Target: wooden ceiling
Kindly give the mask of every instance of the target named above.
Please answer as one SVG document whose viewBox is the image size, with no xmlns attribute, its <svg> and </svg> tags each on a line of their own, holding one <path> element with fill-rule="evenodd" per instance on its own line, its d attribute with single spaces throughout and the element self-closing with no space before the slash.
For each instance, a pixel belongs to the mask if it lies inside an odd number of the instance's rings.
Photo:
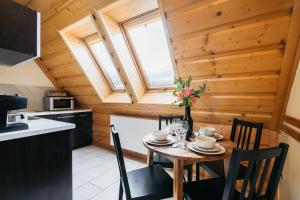
<svg viewBox="0 0 300 200">
<path fill-rule="evenodd" d="M 300 0 L 192 0 L 158 0 L 159 7 L 164 16 L 169 33 L 172 50 L 176 61 L 176 67 L 179 76 L 184 77 L 193 76 L 193 87 L 204 81 L 208 82 L 209 90 L 193 108 L 192 113 L 196 127 L 209 123 L 221 128 L 227 127 L 234 117 L 254 121 L 260 121 L 264 122 L 265 127 L 277 130 L 286 89 L 299 38 Z M 97 9 L 102 9 L 114 2 L 113 0 L 47 0 L 15 0 L 42 13 L 42 55 L 39 61 L 40 65 L 57 86 L 70 92 L 81 105 L 90 107 L 94 109 L 94 135 L 96 143 L 103 145 L 109 145 L 109 113 L 156 117 L 160 114 L 166 114 L 183 113 L 173 105 L 145 104 L 138 103 L 132 104 L 115 104 L 101 103 L 94 89 L 60 36 L 58 31 L 88 15 L 90 10 Z"/>
</svg>

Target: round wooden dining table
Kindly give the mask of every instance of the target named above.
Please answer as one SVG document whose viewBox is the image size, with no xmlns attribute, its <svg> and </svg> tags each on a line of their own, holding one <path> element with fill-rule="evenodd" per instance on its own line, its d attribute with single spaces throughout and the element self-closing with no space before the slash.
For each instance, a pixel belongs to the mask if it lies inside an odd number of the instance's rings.
<svg viewBox="0 0 300 200">
<path fill-rule="evenodd" d="M 157 153 L 168 158 L 174 162 L 173 175 L 173 200 L 183 200 L 183 189 L 184 167 L 185 165 L 200 162 L 219 160 L 223 160 L 225 169 L 225 177 L 228 172 L 230 159 L 233 147 L 234 147 L 234 143 L 230 140 L 225 139 L 218 143 L 226 149 L 225 153 L 220 155 L 203 155 L 195 153 L 186 148 L 181 148 L 177 147 L 177 148 L 170 146 L 155 146 L 147 143 L 144 137 L 143 142 L 144 146 L 148 149 L 147 163 L 150 167 L 153 163 L 153 157 L 154 153 Z"/>
</svg>

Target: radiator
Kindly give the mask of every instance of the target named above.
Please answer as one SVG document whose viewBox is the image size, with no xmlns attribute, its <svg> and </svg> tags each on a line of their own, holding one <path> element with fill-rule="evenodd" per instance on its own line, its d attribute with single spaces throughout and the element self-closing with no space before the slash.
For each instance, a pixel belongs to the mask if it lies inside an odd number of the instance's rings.
<svg viewBox="0 0 300 200">
<path fill-rule="evenodd" d="M 111 115 L 110 118 L 110 123 L 114 125 L 116 130 L 119 134 L 120 139 L 122 147 L 122 148 L 130 150 L 136 152 L 144 154 L 147 154 L 147 151 L 142 142 L 144 136 L 150 133 L 155 130 L 158 130 L 159 121 L 158 120 L 142 118 L 137 117 L 125 116 L 115 115 Z M 110 139 L 110 144 L 113 145 L 113 140 L 111 136 Z"/>
</svg>

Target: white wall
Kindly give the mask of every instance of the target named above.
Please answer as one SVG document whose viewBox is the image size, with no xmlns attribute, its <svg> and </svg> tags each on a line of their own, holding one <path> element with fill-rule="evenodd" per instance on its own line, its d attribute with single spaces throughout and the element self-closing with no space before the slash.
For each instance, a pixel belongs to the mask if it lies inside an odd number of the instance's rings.
<svg viewBox="0 0 300 200">
<path fill-rule="evenodd" d="M 158 120 L 153 119 L 149 119 L 137 117 L 126 116 L 114 115 L 110 115 L 110 123 L 114 125 L 116 130 L 119 134 L 120 140 L 122 147 L 122 148 L 144 154 L 147 154 L 147 150 L 144 146 L 142 142 L 144 136 L 150 133 L 155 130 L 158 130 L 159 122 Z M 110 144 L 113 145 L 113 140 L 111 136 L 110 139 Z M 165 124 L 162 124 L 162 128 L 165 128 Z"/>
<path fill-rule="evenodd" d="M 53 90 L 54 88 L 53 84 L 49 80 L 39 67 L 36 65 L 34 61 L 29 61 L 24 63 L 17 65 L 13 67 L 8 67 L 0 66 L 0 95 L 5 94 L 10 95 L 19 94 L 28 98 L 28 104 L 27 111 L 39 111 L 43 110 L 43 96 L 47 90 Z"/>
<path fill-rule="evenodd" d="M 0 66 L 0 84 L 25 85 L 36 86 L 50 87 L 53 87 L 53 85 L 39 67 L 36 65 L 34 61 L 29 61 L 12 67 L 8 67 Z"/>
<path fill-rule="evenodd" d="M 288 143 L 290 146 L 288 154 L 283 173 L 282 181 L 281 181 L 279 189 L 279 200 L 300 200 L 300 160 L 299 156 L 300 150 L 300 143 L 288 135 L 284 133 L 279 135 L 279 141 L 282 142 Z M 291 93 L 286 112 L 286 114 L 294 117 L 300 119 L 300 62 L 298 68 L 296 75 L 293 85 Z"/>
</svg>

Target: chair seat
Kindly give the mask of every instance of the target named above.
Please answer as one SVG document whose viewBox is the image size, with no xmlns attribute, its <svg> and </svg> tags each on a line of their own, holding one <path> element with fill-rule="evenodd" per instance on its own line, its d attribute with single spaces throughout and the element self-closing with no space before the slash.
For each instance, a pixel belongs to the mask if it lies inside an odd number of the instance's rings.
<svg viewBox="0 0 300 200">
<path fill-rule="evenodd" d="M 224 163 L 223 160 L 218 160 L 214 161 L 209 161 L 201 163 L 201 165 L 207 172 L 215 177 L 225 177 L 224 167 Z M 239 180 L 244 179 L 247 168 L 243 165 L 241 164 L 240 166 L 238 175 L 237 180 Z"/>
<path fill-rule="evenodd" d="M 221 200 L 222 198 L 223 192 L 225 185 L 226 181 L 224 177 L 220 177 L 218 178 L 208 179 L 204 180 L 189 182 L 184 184 L 184 192 L 187 198 L 193 200 L 200 200 L 198 199 L 205 200 Z"/>
<path fill-rule="evenodd" d="M 186 183 L 184 185 L 184 193 L 188 200 L 197 200 L 201 199 L 202 200 L 221 200 L 222 198 L 226 181 L 224 177 L 220 177 L 216 178 L 208 179 L 203 180 Z M 233 198 L 234 200 L 238 200 L 240 195 L 239 191 L 235 190 L 234 193 Z"/>
<path fill-rule="evenodd" d="M 153 164 L 158 164 L 165 168 L 173 168 L 174 165 L 172 161 L 166 157 L 160 155 L 156 153 L 155 153 L 153 157 Z M 185 169 L 189 169 L 192 165 L 193 164 L 189 164 L 184 166 Z"/>
<path fill-rule="evenodd" d="M 217 160 L 213 161 L 209 161 L 201 163 L 201 165 L 207 172 L 215 177 L 225 177 L 224 167 L 224 163 L 223 160 Z"/>
<path fill-rule="evenodd" d="M 154 166 L 139 169 L 131 171 L 127 173 L 132 199 L 136 199 L 136 200 L 140 199 L 147 200 L 158 199 L 162 199 L 172 197 L 173 193 L 173 180 L 168 174 L 161 166 L 157 165 L 153 165 Z"/>
</svg>

